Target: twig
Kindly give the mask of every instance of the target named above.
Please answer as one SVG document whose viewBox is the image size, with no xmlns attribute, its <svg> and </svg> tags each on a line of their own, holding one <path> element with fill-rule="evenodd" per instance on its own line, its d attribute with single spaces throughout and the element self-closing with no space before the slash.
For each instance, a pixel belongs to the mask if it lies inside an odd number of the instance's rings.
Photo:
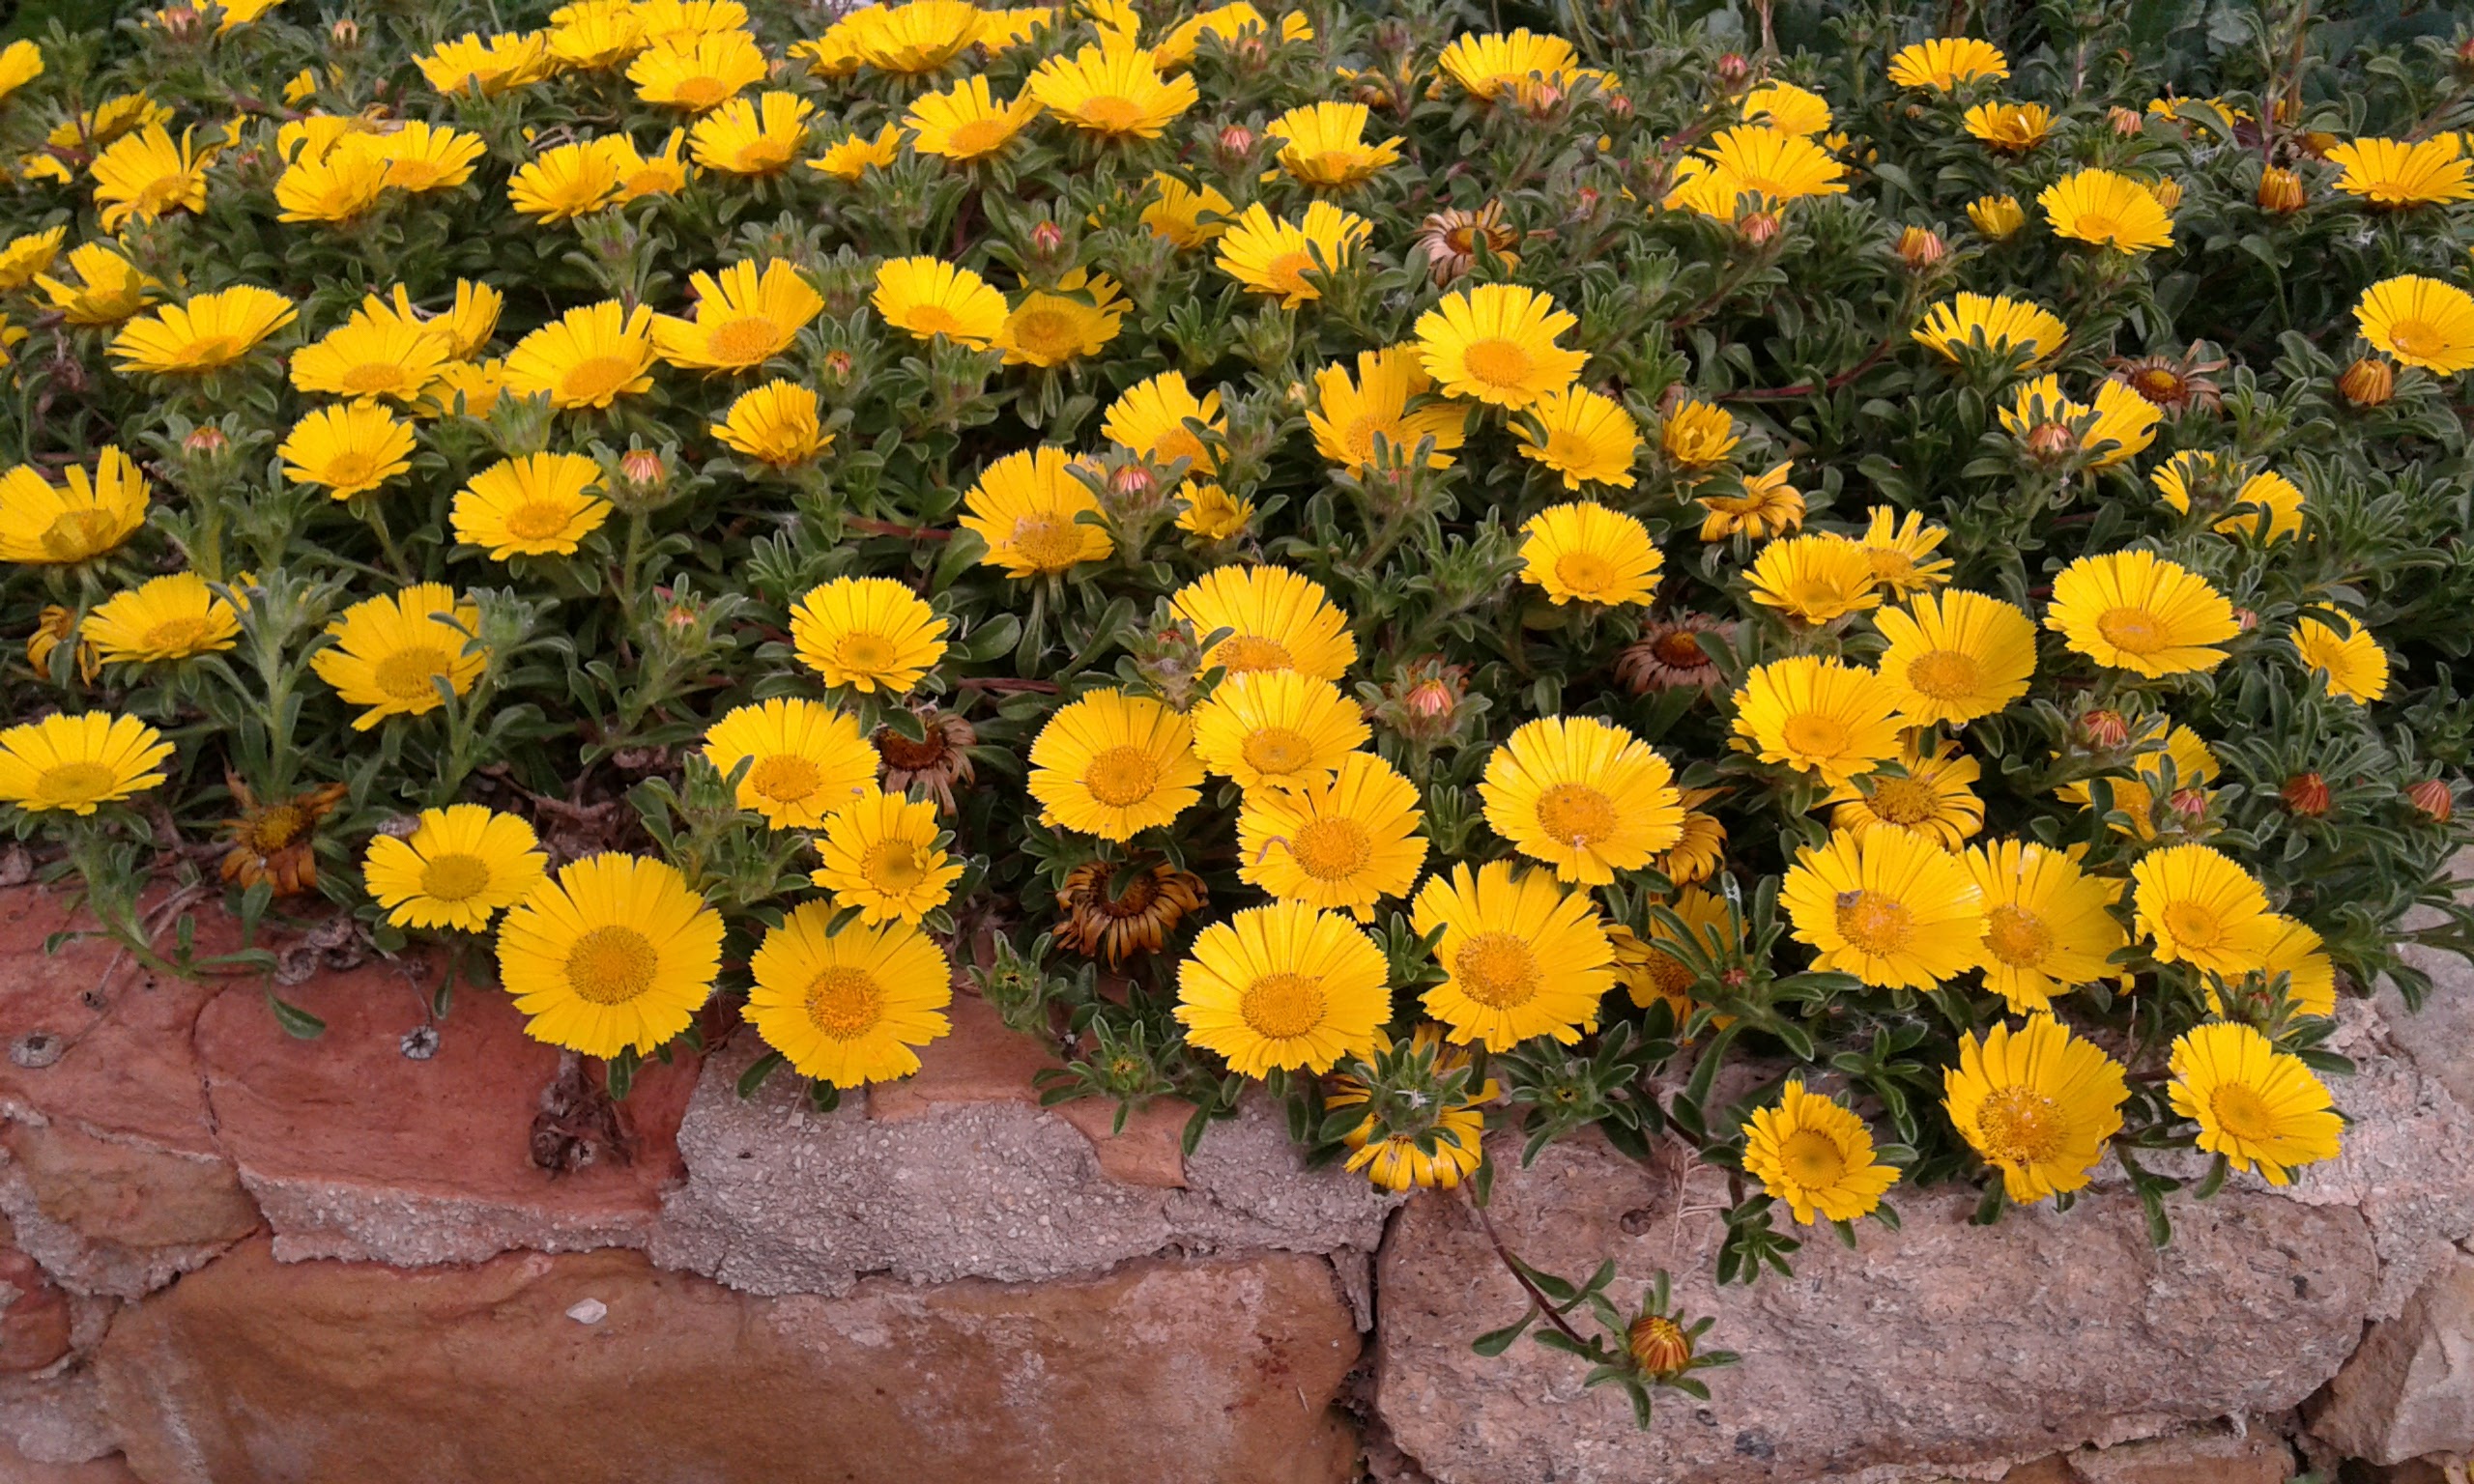
<svg viewBox="0 0 2474 1484">
<path fill-rule="evenodd" d="M 1469 1203 L 1470 1209 L 1475 1212 L 1494 1252 L 1549 1324 L 1576 1346 L 1587 1347 L 1589 1340 L 1564 1319 L 1551 1300 L 1529 1276 L 1526 1270 L 1502 1241 L 1485 1207 L 1472 1199 Z"/>
<path fill-rule="evenodd" d="M 943 541 L 951 539 L 953 532 L 940 528 L 915 527 L 859 517 L 846 517 L 843 524 L 849 528 L 871 534 L 902 536 L 909 539 Z"/>
<path fill-rule="evenodd" d="M 1055 682 L 1001 677 L 964 677 L 954 682 L 958 687 L 1007 693 L 1059 694 L 1060 687 Z"/>
<path fill-rule="evenodd" d="M 1879 344 L 1861 361 L 1817 385 L 1804 385 L 1781 388 L 1749 388 L 1718 394 L 1718 400 L 1751 400 L 1755 401 L 1785 400 L 1821 394 L 1840 389 L 1886 357 L 1903 337 L 1894 335 Z"/>
</svg>

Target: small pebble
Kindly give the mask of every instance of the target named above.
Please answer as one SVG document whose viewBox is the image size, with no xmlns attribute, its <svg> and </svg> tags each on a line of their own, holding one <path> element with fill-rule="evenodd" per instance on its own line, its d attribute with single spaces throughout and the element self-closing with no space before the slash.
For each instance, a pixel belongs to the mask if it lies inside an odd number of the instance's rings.
<svg viewBox="0 0 2474 1484">
<path fill-rule="evenodd" d="M 420 1061 L 433 1058 L 440 1047 L 440 1035 L 433 1025 L 421 1025 L 405 1033 L 399 1042 L 400 1053 L 407 1059 Z"/>
<path fill-rule="evenodd" d="M 65 1052 L 65 1043 L 61 1038 L 47 1032 L 36 1031 L 19 1038 L 10 1046 L 9 1059 L 18 1067 L 29 1070 L 41 1070 L 55 1064 Z"/>
<path fill-rule="evenodd" d="M 607 1305 L 598 1299 L 588 1298 L 578 1302 L 565 1311 L 566 1317 L 580 1324 L 588 1326 L 598 1324 L 608 1313 Z"/>
</svg>

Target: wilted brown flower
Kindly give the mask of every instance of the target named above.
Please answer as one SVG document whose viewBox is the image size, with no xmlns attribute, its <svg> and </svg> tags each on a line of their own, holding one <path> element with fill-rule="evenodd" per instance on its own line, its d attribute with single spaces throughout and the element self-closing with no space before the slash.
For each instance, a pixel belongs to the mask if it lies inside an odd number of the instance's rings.
<svg viewBox="0 0 2474 1484">
<path fill-rule="evenodd" d="M 1202 879 L 1161 859 L 1146 868 L 1094 861 L 1074 868 L 1055 899 L 1065 917 L 1056 931 L 1057 945 L 1102 960 L 1113 969 L 1135 955 L 1158 952 L 1187 914 L 1200 910 L 1208 897 Z"/>
<path fill-rule="evenodd" d="M 1447 286 L 1475 268 L 1479 242 L 1483 241 L 1489 250 L 1504 261 L 1507 268 L 1516 268 L 1519 257 L 1510 249 L 1521 239 L 1518 230 L 1510 225 L 1500 203 L 1489 201 L 1474 212 L 1454 208 L 1428 214 L 1424 220 L 1415 243 L 1425 253 L 1430 272 L 1437 286 Z"/>
<path fill-rule="evenodd" d="M 1714 662 L 1699 642 L 1699 634 L 1715 631 L 1723 637 L 1732 634 L 1732 626 L 1705 614 L 1686 613 L 1646 623 L 1639 639 L 1625 649 L 1616 664 L 1617 678 L 1634 694 L 1685 687 L 1713 688 L 1720 678 Z"/>
<path fill-rule="evenodd" d="M 923 715 L 925 736 L 915 741 L 887 727 L 878 727 L 872 739 L 880 759 L 882 787 L 886 793 L 906 793 L 915 785 L 922 786 L 942 813 L 955 812 L 955 787 L 968 788 L 976 774 L 968 750 L 977 744 L 976 730 L 966 719 L 950 711 Z"/>
<path fill-rule="evenodd" d="M 2222 390 L 2211 375 L 2227 366 L 2227 360 L 2209 354 L 2211 348 L 2202 343 L 2192 346 L 2179 356 L 2158 355 L 2112 358 L 2107 362 L 2111 379 L 2123 384 L 2171 414 L 2194 407 L 2203 412 L 2214 412 L 2222 406 Z"/>
<path fill-rule="evenodd" d="M 230 846 L 221 863 L 220 871 L 223 880 L 246 889 L 266 881 L 277 896 L 298 896 L 316 888 L 317 874 L 312 839 L 316 825 L 349 791 L 344 784 L 331 784 L 285 799 L 260 804 L 247 785 L 236 777 L 227 776 L 227 784 L 243 813 L 225 823 Z"/>
<path fill-rule="evenodd" d="M 28 662 L 40 675 L 49 677 L 51 662 L 60 643 L 67 640 L 75 628 L 76 616 L 72 611 L 61 605 L 46 605 L 39 614 L 37 626 L 26 642 L 25 652 Z M 100 671 L 100 657 L 92 644 L 81 641 L 77 645 L 76 664 L 79 679 L 91 685 Z"/>
<path fill-rule="evenodd" d="M 2121 137 L 2134 137 L 2141 133 L 2143 128 L 2143 119 L 2140 111 L 2115 104 L 2107 111 L 2108 124 L 2114 134 Z"/>
</svg>

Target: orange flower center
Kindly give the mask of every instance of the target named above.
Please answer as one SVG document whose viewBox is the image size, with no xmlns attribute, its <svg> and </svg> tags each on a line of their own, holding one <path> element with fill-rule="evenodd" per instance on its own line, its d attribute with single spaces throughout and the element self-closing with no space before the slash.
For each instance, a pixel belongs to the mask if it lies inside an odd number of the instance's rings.
<svg viewBox="0 0 2474 1484">
<path fill-rule="evenodd" d="M 1067 513 L 1045 511 L 1018 518 L 1011 534 L 1011 545 L 1022 558 L 1041 571 L 1060 571 L 1079 561 L 1084 546 L 1084 530 Z"/>
<path fill-rule="evenodd" d="M 1602 791 L 1586 785 L 1568 783 L 1552 785 L 1541 792 L 1536 806 L 1536 818 L 1540 828 L 1552 839 L 1569 847 L 1582 848 L 1594 842 L 1603 842 L 1615 832 L 1619 819 L 1613 801 Z"/>
<path fill-rule="evenodd" d="M 1123 744 L 1099 753 L 1087 763 L 1082 780 L 1087 790 L 1102 804 L 1113 808 L 1127 808 L 1148 799 L 1160 785 L 1159 763 L 1145 750 Z"/>
<path fill-rule="evenodd" d="M 792 754 L 776 754 L 760 758 L 746 775 L 745 783 L 759 794 L 777 803 L 789 803 L 809 798 L 823 782 L 823 770 L 808 758 Z"/>
<path fill-rule="evenodd" d="M 1868 889 L 1842 893 L 1836 902 L 1835 917 L 1840 935 L 1858 950 L 1876 956 L 1885 956 L 1905 951 L 1912 937 L 1914 924 L 1913 912 L 1894 898 Z"/>
<path fill-rule="evenodd" d="M 561 501 L 531 500 L 515 508 L 505 519 L 505 528 L 509 534 L 520 540 L 533 542 L 548 540 L 564 531 L 572 515 L 569 507 Z"/>
<path fill-rule="evenodd" d="M 1248 765 L 1259 774 L 1279 776 L 1293 773 L 1311 760 L 1313 751 L 1310 741 L 1293 728 L 1278 726 L 1268 726 L 1256 729 L 1248 735 L 1241 746 L 1241 755 Z"/>
<path fill-rule="evenodd" d="M 1289 650 L 1278 642 L 1264 637 L 1240 634 L 1232 636 L 1212 651 L 1211 663 L 1223 667 L 1231 673 L 1292 669 L 1295 663 Z"/>
<path fill-rule="evenodd" d="M 2276 1131 L 2277 1122 L 2274 1111 L 2257 1090 L 2243 1084 L 2229 1083 L 2215 1089 L 2209 1096 L 2209 1106 L 2216 1122 L 2224 1133 L 2246 1143 L 2257 1143 L 2270 1138 Z"/>
<path fill-rule="evenodd" d="M 561 406 L 595 404 L 609 400 L 640 373 L 640 364 L 635 358 L 616 356 L 600 356 L 584 359 L 569 369 L 560 381 L 558 400 Z"/>
<path fill-rule="evenodd" d="M 1972 696 L 1982 686 L 1982 668 L 1973 656 L 1960 650 L 1939 649 L 1918 657 L 1910 663 L 1907 670 L 1907 681 L 1916 691 L 1938 700 L 1954 700 Z"/>
<path fill-rule="evenodd" d="M 865 857 L 864 873 L 874 887 L 889 895 L 901 895 L 918 886 L 925 878 L 926 870 L 918 849 L 909 840 L 890 839 L 877 842 Z"/>
<path fill-rule="evenodd" d="M 658 953 L 649 939 L 634 928 L 610 924 L 590 929 L 578 938 L 569 951 L 564 963 L 565 976 L 572 991 L 590 1003 L 604 1006 L 625 1005 L 640 996 L 651 985 L 659 963 Z"/>
<path fill-rule="evenodd" d="M 1516 387 L 1526 385 L 1534 370 L 1534 361 L 1527 350 L 1515 341 L 1498 338 L 1474 341 L 1463 351 L 1462 360 L 1464 369 L 1475 380 L 1494 387 Z"/>
<path fill-rule="evenodd" d="M 859 674 L 879 675 L 893 669 L 897 656 L 894 642 L 884 635 L 862 631 L 852 631 L 840 637 L 836 644 L 835 657 L 840 669 Z"/>
<path fill-rule="evenodd" d="M 1789 716 L 1782 726 L 1781 736 L 1788 752 L 1806 756 L 1832 756 L 1844 752 L 1852 741 L 1849 728 L 1835 718 L 1818 713 L 1802 712 Z"/>
<path fill-rule="evenodd" d="M 836 1042 L 849 1042 L 877 1027 L 883 1016 L 883 993 L 874 978 L 863 969 L 835 964 L 822 970 L 808 985 L 804 1005 L 808 1018 L 820 1033 Z"/>
<path fill-rule="evenodd" d="M 2097 617 L 2096 626 L 2099 633 L 2109 643 L 2127 653 L 2143 656 L 2155 653 L 2171 646 L 2169 634 L 2157 615 L 2143 609 L 2129 607 L 2108 609 Z"/>
<path fill-rule="evenodd" d="M 1472 935 L 1454 955 L 1453 972 L 1459 987 L 1468 997 L 1495 1010 L 1513 1009 L 1534 999 L 1542 985 L 1542 976 L 1534 951 L 1527 941 L 1513 933 L 1495 931 Z"/>
<path fill-rule="evenodd" d="M 1241 994 L 1238 1010 L 1243 1021 L 1257 1034 L 1273 1040 L 1287 1040 L 1307 1035 L 1322 1022 L 1327 1003 L 1319 978 L 1293 972 L 1277 972 L 1254 980 Z"/>
<path fill-rule="evenodd" d="M 1779 1154 L 1789 1179 L 1808 1188 L 1825 1189 L 1836 1184 L 1848 1173 L 1848 1160 L 1834 1140 L 1817 1129 L 1798 1129 L 1782 1142 Z"/>
<path fill-rule="evenodd" d="M 714 360 L 740 366 L 759 364 L 780 349 L 785 339 L 780 327 L 764 316 L 747 316 L 727 321 L 711 329 L 707 338 L 707 351 Z"/>
<path fill-rule="evenodd" d="M 2007 1087 L 1994 1093 L 1983 1103 L 1976 1118 L 1979 1146 L 1988 1158 L 2005 1164 L 2030 1166 L 2053 1158 L 2062 1152 L 2068 1128 L 2061 1108 L 2056 1100 L 2028 1087 Z"/>
<path fill-rule="evenodd" d="M 400 648 L 386 656 L 373 667 L 373 678 L 380 691 L 398 702 L 434 701 L 437 698 L 432 678 L 449 673 L 452 659 L 446 649 L 438 645 L 416 644 Z"/>
<path fill-rule="evenodd" d="M 1903 826 L 1913 826 L 1932 819 L 1938 812 L 1938 797 L 1928 783 L 1912 777 L 1877 779 L 1872 785 L 1868 802 L 1872 813 L 1884 822 Z"/>
<path fill-rule="evenodd" d="M 1298 831 L 1289 847 L 1301 870 L 1320 882 L 1345 881 L 1371 862 L 1371 840 L 1366 828 L 1354 819 L 1341 817 L 1315 820 Z"/>
<path fill-rule="evenodd" d="M 461 902 L 478 895 L 490 884 L 491 872 L 487 863 L 479 856 L 459 852 L 440 855 L 429 859 L 424 866 L 420 879 L 420 891 L 426 897 L 443 902 Z"/>
<path fill-rule="evenodd" d="M 2013 968 L 2030 969 L 2040 965 L 2055 948 L 2055 934 L 2037 915 L 2013 905 L 1995 905 L 1989 912 L 1985 942 L 1992 954 L 2004 964 Z"/>
<path fill-rule="evenodd" d="M 119 780 L 112 768 L 98 762 L 81 760 L 60 764 L 45 770 L 40 777 L 36 792 L 38 797 L 58 806 L 73 807 L 92 803 L 110 796 L 117 791 Z"/>
</svg>

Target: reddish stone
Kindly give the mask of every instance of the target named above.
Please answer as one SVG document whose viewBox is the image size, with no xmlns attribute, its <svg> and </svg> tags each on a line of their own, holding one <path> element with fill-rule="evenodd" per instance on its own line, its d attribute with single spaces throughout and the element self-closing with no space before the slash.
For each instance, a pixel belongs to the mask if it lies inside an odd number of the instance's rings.
<svg viewBox="0 0 2474 1484">
<path fill-rule="evenodd" d="M 14 1245 L 7 1223 L 0 1220 L 0 1372 L 27 1372 L 46 1367 L 68 1353 L 71 1342 L 72 1317 L 67 1298 L 48 1278 L 35 1260 Z"/>
<path fill-rule="evenodd" d="M 18 1453 L 4 1442 L 0 1442 L 0 1479 L 9 1484 L 145 1484 L 118 1453 L 83 1463 L 61 1464 L 42 1463 Z"/>
</svg>

